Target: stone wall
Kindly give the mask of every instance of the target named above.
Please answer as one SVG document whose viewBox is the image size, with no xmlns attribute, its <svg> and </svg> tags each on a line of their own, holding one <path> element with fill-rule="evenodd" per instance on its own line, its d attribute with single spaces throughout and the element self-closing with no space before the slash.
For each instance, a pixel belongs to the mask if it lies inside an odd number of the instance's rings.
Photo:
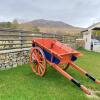
<svg viewBox="0 0 100 100">
<path fill-rule="evenodd" d="M 84 48 L 85 44 L 85 40 L 83 39 L 76 39 L 76 44 L 77 48 Z"/>
<path fill-rule="evenodd" d="M 29 63 L 29 49 L 25 49 L 27 50 L 24 49 L 22 50 L 18 50 L 6 51 L 0 52 L 0 69 L 3 69 L 1 70 L 6 69 L 14 67 L 18 67 L 16 66 L 20 65 Z"/>
</svg>

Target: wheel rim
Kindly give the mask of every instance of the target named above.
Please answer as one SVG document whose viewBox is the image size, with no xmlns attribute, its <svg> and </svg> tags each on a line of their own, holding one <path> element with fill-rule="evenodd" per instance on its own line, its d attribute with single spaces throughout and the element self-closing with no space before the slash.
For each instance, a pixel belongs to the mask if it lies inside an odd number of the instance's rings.
<svg viewBox="0 0 100 100">
<path fill-rule="evenodd" d="M 32 69 L 32 71 L 36 73 L 37 75 L 42 76 L 45 74 L 46 68 L 46 62 L 44 54 L 41 48 L 37 47 L 35 47 L 31 49 L 30 56 L 30 62 Z"/>
</svg>

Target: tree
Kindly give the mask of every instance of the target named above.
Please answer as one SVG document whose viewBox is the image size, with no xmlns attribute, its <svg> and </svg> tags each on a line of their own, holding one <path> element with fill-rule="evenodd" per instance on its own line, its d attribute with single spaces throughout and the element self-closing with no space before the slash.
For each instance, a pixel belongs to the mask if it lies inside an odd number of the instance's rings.
<svg viewBox="0 0 100 100">
<path fill-rule="evenodd" d="M 18 29 L 19 28 L 19 24 L 17 20 L 18 19 L 14 19 L 12 23 L 12 28 L 14 29 Z"/>
<path fill-rule="evenodd" d="M 11 28 L 12 24 L 11 22 L 7 22 L 6 24 L 6 28 Z"/>
<path fill-rule="evenodd" d="M 93 30 L 92 33 L 92 38 L 96 38 L 96 39 L 100 40 L 100 30 Z"/>
<path fill-rule="evenodd" d="M 11 28 L 12 27 L 12 23 L 10 22 L 3 22 L 1 23 L 0 24 L 0 28 Z"/>
<path fill-rule="evenodd" d="M 100 35 L 100 30 L 93 30 L 93 35 L 97 35 L 96 36 Z"/>
<path fill-rule="evenodd" d="M 34 27 L 33 27 L 32 31 L 35 32 L 40 32 L 40 29 L 36 26 Z"/>
</svg>

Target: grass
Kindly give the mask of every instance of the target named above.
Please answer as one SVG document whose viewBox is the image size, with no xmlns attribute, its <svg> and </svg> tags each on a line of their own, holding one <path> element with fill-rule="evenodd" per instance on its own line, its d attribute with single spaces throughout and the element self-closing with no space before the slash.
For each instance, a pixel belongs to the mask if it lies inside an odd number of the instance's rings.
<svg viewBox="0 0 100 100">
<path fill-rule="evenodd" d="M 31 69 L 29 65 L 22 65 L 24 66 L 19 66 L 16 68 L 11 69 L 2 71 L 0 71 L 0 100 L 95 100 L 97 99 L 92 99 L 87 97 L 82 91 L 67 79 L 65 78 L 59 73 L 52 68 L 53 67 L 48 66 L 47 70 L 46 75 L 42 78 L 34 74 Z M 77 65 L 81 66 L 89 72 L 90 72 L 99 79 L 100 79 L 100 53 L 90 52 L 82 50 L 80 51 L 85 55 L 76 61 Z M 70 67 L 67 71 L 69 73 L 75 78 L 85 85 L 87 87 L 90 89 L 96 90 L 100 91 L 100 85 L 94 84 L 94 82 L 93 82 Z"/>
</svg>

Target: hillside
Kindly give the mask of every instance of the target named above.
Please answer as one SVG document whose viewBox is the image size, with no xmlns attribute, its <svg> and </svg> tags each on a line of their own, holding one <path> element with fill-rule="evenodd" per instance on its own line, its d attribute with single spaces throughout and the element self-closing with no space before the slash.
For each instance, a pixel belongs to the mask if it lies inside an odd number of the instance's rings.
<svg viewBox="0 0 100 100">
<path fill-rule="evenodd" d="M 20 28 L 24 29 L 25 30 L 30 30 L 34 27 L 38 27 L 39 28 L 41 32 L 49 32 L 61 34 L 60 33 L 64 34 L 71 33 L 71 34 L 74 33 L 75 33 L 75 34 L 80 32 L 80 31 L 84 29 L 82 28 L 73 26 L 60 21 L 53 21 L 49 20 L 39 19 L 40 20 L 35 20 L 28 22 L 20 24 Z"/>
</svg>

